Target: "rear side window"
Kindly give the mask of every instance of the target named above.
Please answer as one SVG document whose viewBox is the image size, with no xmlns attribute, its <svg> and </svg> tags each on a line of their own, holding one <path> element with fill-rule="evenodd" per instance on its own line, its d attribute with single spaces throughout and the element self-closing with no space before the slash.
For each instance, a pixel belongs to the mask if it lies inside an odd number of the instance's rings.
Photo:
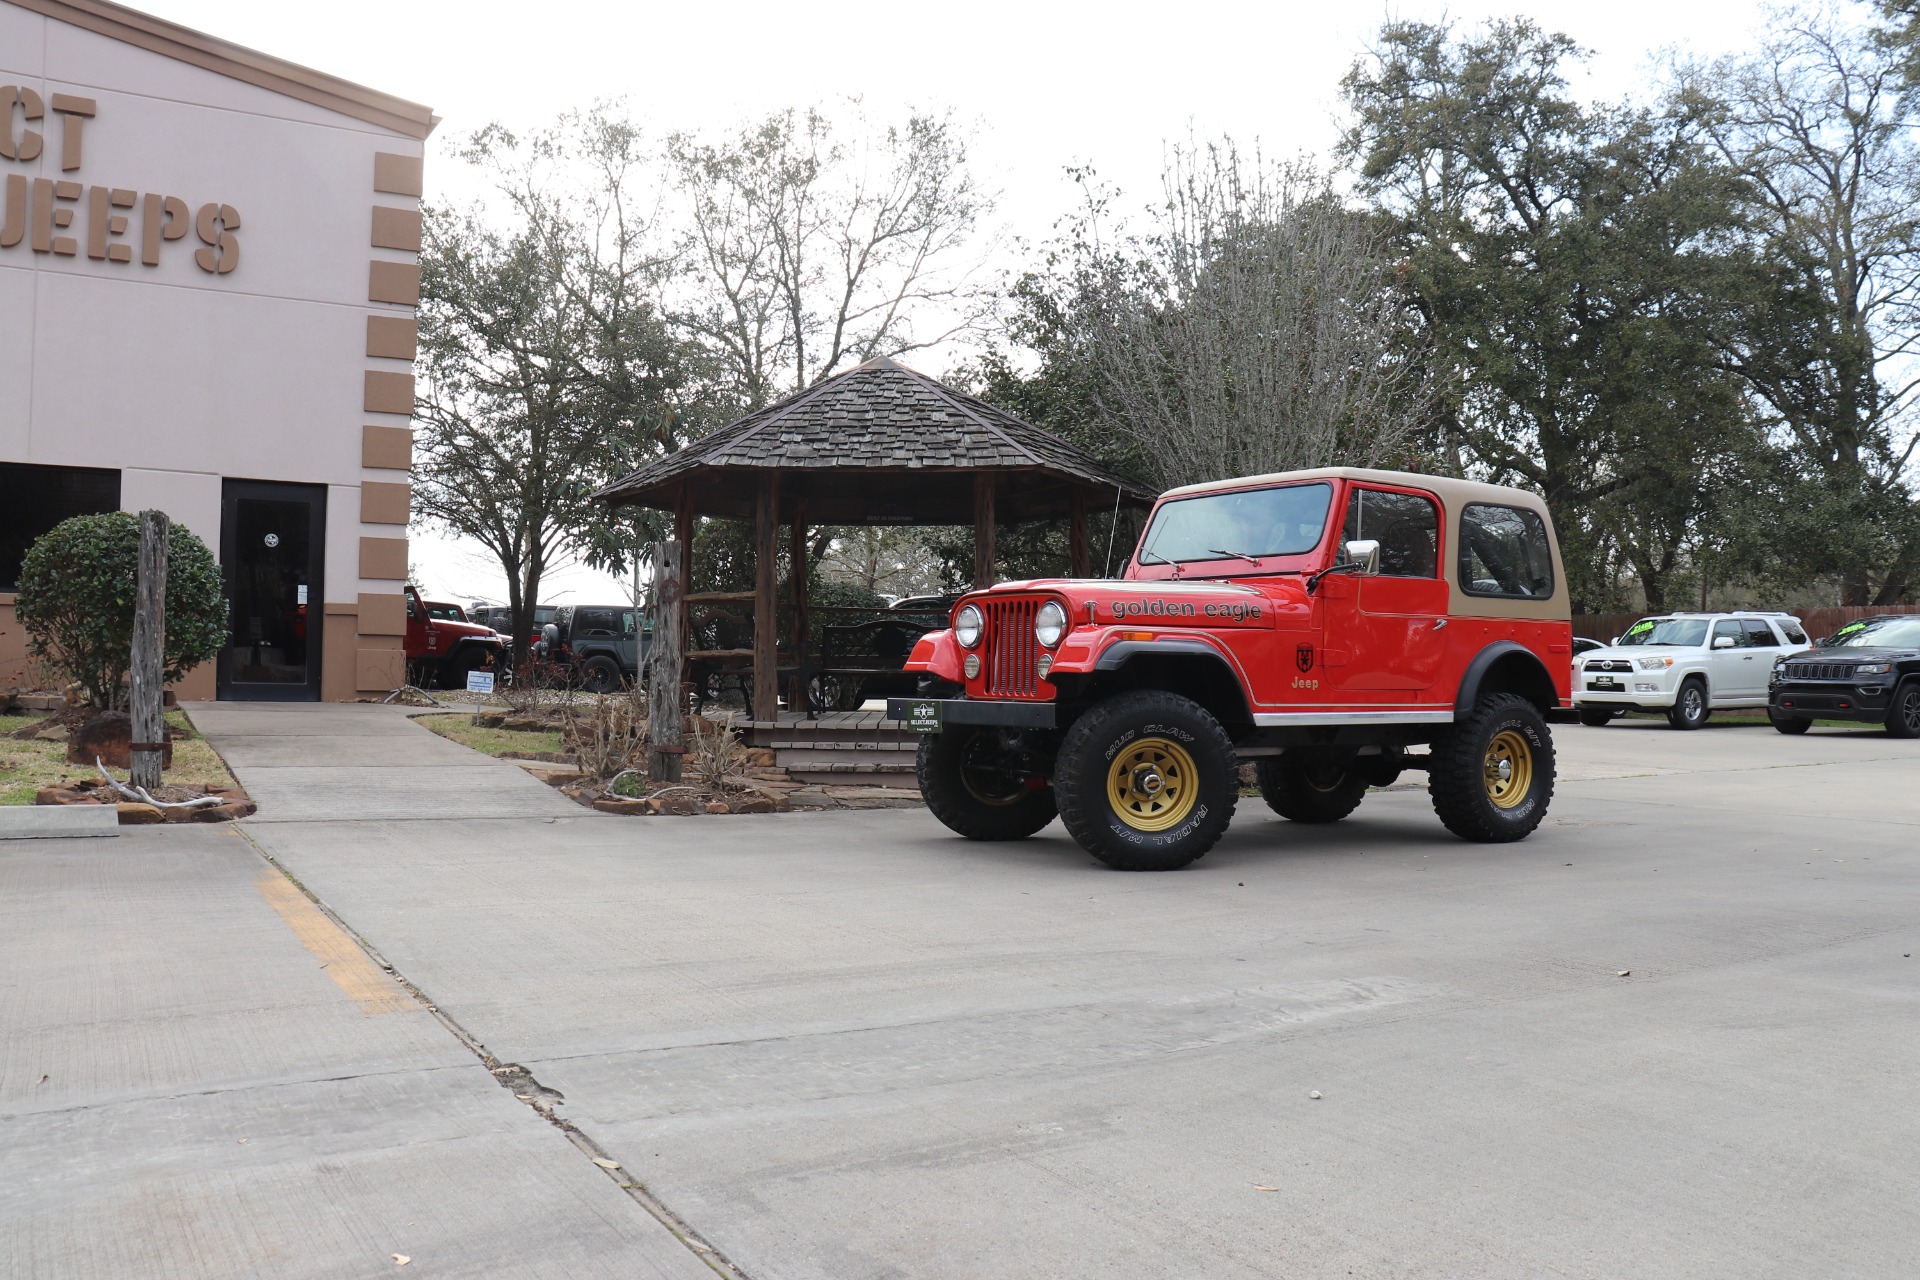
<svg viewBox="0 0 1920 1280">
<path fill-rule="evenodd" d="M 1769 648 L 1779 647 L 1779 643 L 1766 621 L 1758 619 L 1749 619 L 1744 622 L 1746 647 Z"/>
<path fill-rule="evenodd" d="M 586 608 L 578 611 L 575 620 L 575 632 L 583 635 L 610 636 L 616 633 L 614 611 L 607 609 Z"/>
<path fill-rule="evenodd" d="M 1786 643 L 1794 645 L 1802 645 L 1810 643 L 1806 634 L 1798 623 L 1790 620 L 1776 622 L 1780 632 L 1785 638 Z"/>
<path fill-rule="evenodd" d="M 1343 541 L 1377 540 L 1381 547 L 1379 573 L 1384 576 L 1433 578 L 1439 576 L 1438 549 L 1438 516 L 1432 501 L 1414 494 L 1357 489 L 1350 498 L 1343 530 Z"/>
<path fill-rule="evenodd" d="M 1535 511 L 1501 505 L 1474 503 L 1463 508 L 1460 520 L 1459 582 L 1462 591 L 1470 595 L 1527 599 L 1550 597 L 1555 588 L 1550 545 L 1544 522 Z"/>
</svg>

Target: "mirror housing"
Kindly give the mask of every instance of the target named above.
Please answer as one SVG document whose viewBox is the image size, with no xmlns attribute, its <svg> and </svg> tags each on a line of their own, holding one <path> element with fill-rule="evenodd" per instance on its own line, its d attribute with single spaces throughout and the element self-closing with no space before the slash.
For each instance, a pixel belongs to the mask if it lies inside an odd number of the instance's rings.
<svg viewBox="0 0 1920 1280">
<path fill-rule="evenodd" d="M 1721 636 L 1713 638 L 1711 647 L 1716 650 L 1736 648 L 1736 641 L 1734 637 L 1728 636 Z"/>
<path fill-rule="evenodd" d="M 1344 562 L 1357 566 L 1358 573 L 1363 576 L 1378 575 L 1379 569 L 1381 544 L 1376 540 L 1366 539 L 1345 542 L 1343 546 Z"/>
<path fill-rule="evenodd" d="M 1617 636 L 1611 639 L 1609 643 L 1610 647 L 1616 647 L 1620 645 L 1623 637 Z"/>
</svg>

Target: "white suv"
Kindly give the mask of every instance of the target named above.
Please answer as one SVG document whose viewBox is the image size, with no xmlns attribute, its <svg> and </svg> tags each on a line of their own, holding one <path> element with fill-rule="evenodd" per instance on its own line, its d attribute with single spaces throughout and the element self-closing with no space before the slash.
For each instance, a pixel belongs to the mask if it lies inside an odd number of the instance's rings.
<svg viewBox="0 0 1920 1280">
<path fill-rule="evenodd" d="M 1694 729 L 1704 725 L 1713 709 L 1767 707 L 1772 668 L 1782 657 L 1811 647 L 1800 620 L 1784 613 L 1737 612 L 1733 613 L 1679 613 L 1642 618 L 1609 646 L 1584 653 L 1575 662 L 1573 699 L 1581 723 L 1601 727 L 1629 710 L 1664 711 L 1674 728 Z"/>
</svg>

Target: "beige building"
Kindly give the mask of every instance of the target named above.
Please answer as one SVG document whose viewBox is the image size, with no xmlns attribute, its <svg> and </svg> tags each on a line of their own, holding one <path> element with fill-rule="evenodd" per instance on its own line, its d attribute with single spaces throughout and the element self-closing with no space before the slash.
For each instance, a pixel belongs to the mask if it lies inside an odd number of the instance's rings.
<svg viewBox="0 0 1920 1280">
<path fill-rule="evenodd" d="M 20 683 L 26 658 L 12 595 L 25 546 L 60 520 L 83 511 L 161 509 L 199 535 L 223 562 L 233 633 L 219 660 L 189 675 L 183 696 L 344 700 L 401 684 L 421 195 L 423 146 L 436 121 L 429 109 L 98 0 L 0 0 L 0 431 L 0 688 Z"/>
</svg>

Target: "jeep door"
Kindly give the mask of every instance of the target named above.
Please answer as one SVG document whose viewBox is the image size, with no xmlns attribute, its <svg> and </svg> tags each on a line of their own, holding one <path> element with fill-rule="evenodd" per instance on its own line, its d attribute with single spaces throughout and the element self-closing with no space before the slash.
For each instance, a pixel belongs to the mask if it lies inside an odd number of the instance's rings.
<svg viewBox="0 0 1920 1280">
<path fill-rule="evenodd" d="M 1327 675 L 1333 687 L 1371 701 L 1403 702 L 1417 700 L 1408 696 L 1434 686 L 1446 654 L 1449 587 L 1441 572 L 1440 505 L 1431 495 L 1415 490 L 1369 485 L 1351 487 L 1337 550 L 1353 540 L 1379 542 L 1379 572 L 1358 577 L 1351 594 L 1337 589 L 1327 615 Z"/>
</svg>

